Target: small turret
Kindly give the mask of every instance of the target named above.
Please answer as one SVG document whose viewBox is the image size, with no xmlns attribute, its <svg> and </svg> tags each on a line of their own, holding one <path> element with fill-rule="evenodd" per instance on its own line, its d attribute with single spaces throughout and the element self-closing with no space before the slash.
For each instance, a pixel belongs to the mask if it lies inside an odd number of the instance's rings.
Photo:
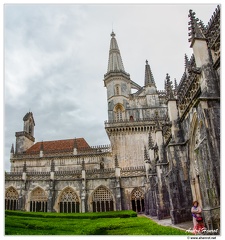
<svg viewBox="0 0 225 240">
<path fill-rule="evenodd" d="M 23 117 L 24 125 L 23 131 L 15 133 L 16 139 L 16 154 L 24 153 L 25 151 L 33 145 L 35 140 L 34 135 L 34 128 L 35 124 L 32 112 L 29 112 Z"/>
<path fill-rule="evenodd" d="M 32 112 L 28 112 L 24 117 L 23 119 L 24 123 L 24 131 L 28 133 L 29 133 L 29 135 L 33 136 L 34 134 L 34 128 L 35 124 L 33 116 L 33 113 Z"/>
</svg>

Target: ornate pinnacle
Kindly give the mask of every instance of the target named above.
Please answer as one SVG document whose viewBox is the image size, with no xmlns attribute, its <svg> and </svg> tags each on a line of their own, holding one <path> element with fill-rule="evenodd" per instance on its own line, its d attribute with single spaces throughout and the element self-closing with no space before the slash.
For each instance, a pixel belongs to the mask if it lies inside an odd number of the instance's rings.
<svg viewBox="0 0 225 240">
<path fill-rule="evenodd" d="M 85 162 L 83 157 L 82 164 L 82 170 L 85 170 Z"/>
<path fill-rule="evenodd" d="M 152 137 L 151 132 L 149 132 L 148 146 L 149 149 L 153 149 L 154 145 Z"/>
<path fill-rule="evenodd" d="M 177 92 L 178 86 L 176 78 L 174 78 L 174 96 L 177 96 Z"/>
<path fill-rule="evenodd" d="M 148 63 L 148 60 L 146 60 L 145 73 L 145 86 L 150 85 L 151 85 L 155 86 L 155 82 L 150 66 Z"/>
<path fill-rule="evenodd" d="M 25 160 L 23 167 L 23 172 L 26 172 L 27 171 L 27 167 L 26 162 Z"/>
<path fill-rule="evenodd" d="M 187 54 L 186 53 L 184 57 L 185 59 L 185 68 L 188 68 L 189 64 L 189 62 Z"/>
<path fill-rule="evenodd" d="M 154 118 L 156 125 L 158 131 L 160 128 L 160 126 L 158 116 L 158 112 L 156 109 L 155 114 L 155 116 Z"/>
<path fill-rule="evenodd" d="M 11 149 L 10 153 L 14 154 L 14 145 L 13 143 Z"/>
<path fill-rule="evenodd" d="M 53 159 L 51 162 L 51 172 L 54 172 L 55 170 L 55 164 Z"/>
<path fill-rule="evenodd" d="M 119 167 L 119 165 L 117 155 L 115 155 L 115 168 Z"/>
<path fill-rule="evenodd" d="M 178 87 L 178 86 L 176 78 L 174 80 L 174 86 L 176 92 Z"/>
<path fill-rule="evenodd" d="M 206 28 L 202 20 L 200 20 L 199 25 L 203 33 L 205 34 L 206 30 Z"/>
<path fill-rule="evenodd" d="M 170 79 L 170 77 L 168 73 L 167 73 L 166 77 L 165 84 L 166 98 L 167 100 L 174 99 L 173 87 L 172 82 Z"/>
<path fill-rule="evenodd" d="M 144 159 L 145 161 L 149 161 L 149 158 L 146 146 L 144 146 Z"/>
<path fill-rule="evenodd" d="M 205 39 L 204 32 L 203 34 L 204 29 L 202 29 L 202 26 L 200 22 L 199 24 L 199 19 L 194 17 L 196 13 L 191 10 L 189 10 L 189 14 L 188 16 L 190 19 L 189 23 L 187 24 L 191 26 L 187 28 L 189 29 L 187 30 L 191 30 L 190 31 L 188 35 L 190 36 L 189 42 L 193 41 L 196 37 L 197 38 Z"/>
</svg>

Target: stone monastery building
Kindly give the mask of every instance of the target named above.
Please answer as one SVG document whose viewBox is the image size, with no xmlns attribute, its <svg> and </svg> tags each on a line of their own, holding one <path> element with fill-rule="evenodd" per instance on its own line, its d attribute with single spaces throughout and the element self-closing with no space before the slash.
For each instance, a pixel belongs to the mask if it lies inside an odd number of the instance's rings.
<svg viewBox="0 0 225 240">
<path fill-rule="evenodd" d="M 54 212 L 95 212 L 132 209 L 161 219 L 169 216 L 174 224 L 193 219 L 190 212 L 193 200 L 198 200 L 203 209 L 203 217 L 208 229 L 217 229 L 220 225 L 220 7 L 218 6 L 206 26 L 196 18 L 193 11 L 189 10 L 189 40 L 194 53 L 189 60 L 185 54 L 184 63 L 184 72 L 179 84 L 173 84 L 168 73 L 165 77 L 165 90 L 158 90 L 150 65 L 146 60 L 144 86 L 140 86 L 130 79 L 130 75 L 125 71 L 114 31 L 112 32 L 109 53 L 108 68 L 104 78 L 104 85 L 107 91 L 108 111 L 108 119 L 105 123 L 105 128 L 110 141 L 110 146 L 91 146 L 83 138 L 49 141 L 35 142 L 34 133 L 35 121 L 32 112 L 28 112 L 23 118 L 24 124 L 23 131 L 16 132 L 16 146 L 12 145 L 10 161 L 11 165 L 11 171 L 5 174 L 5 209 L 16 210 Z"/>
</svg>

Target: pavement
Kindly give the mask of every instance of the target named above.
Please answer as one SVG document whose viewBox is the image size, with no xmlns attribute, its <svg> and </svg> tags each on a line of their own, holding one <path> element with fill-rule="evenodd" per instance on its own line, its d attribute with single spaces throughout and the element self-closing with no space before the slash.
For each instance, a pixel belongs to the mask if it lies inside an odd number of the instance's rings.
<svg viewBox="0 0 225 240">
<path fill-rule="evenodd" d="M 189 221 L 176 224 L 172 224 L 171 219 L 172 218 L 167 218 L 160 220 L 157 219 L 157 217 L 154 217 L 143 214 L 138 214 L 138 216 L 143 216 L 152 220 L 159 224 L 164 226 L 168 226 L 176 228 L 183 230 L 186 230 L 193 229 L 193 221 Z"/>
</svg>

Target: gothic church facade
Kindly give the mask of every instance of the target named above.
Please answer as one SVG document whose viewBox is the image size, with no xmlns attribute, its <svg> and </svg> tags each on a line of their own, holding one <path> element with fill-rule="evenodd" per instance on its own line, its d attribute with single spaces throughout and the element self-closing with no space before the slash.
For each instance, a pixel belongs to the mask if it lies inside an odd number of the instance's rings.
<svg viewBox="0 0 225 240">
<path fill-rule="evenodd" d="M 158 90 L 148 61 L 146 60 L 144 86 L 140 86 L 130 79 L 130 75 L 125 71 L 114 31 L 111 35 L 108 66 L 107 72 L 104 76 L 104 85 L 107 90 L 108 112 L 108 119 L 105 123 L 105 129 L 110 141 L 110 145 L 100 146 L 91 146 L 82 138 L 62 140 L 35 142 L 34 133 L 35 122 L 33 114 L 29 112 L 23 117 L 24 125 L 23 131 L 16 133 L 16 147 L 12 146 L 10 158 L 11 168 L 5 175 L 5 209 L 16 210 L 54 212 L 96 212 L 132 209 L 160 219 L 170 216 L 174 224 L 192 219 L 190 212 L 193 200 L 198 200 L 203 208 L 204 220 L 208 229 L 214 229 L 219 228 L 220 220 L 220 9 L 218 5 L 207 26 L 197 19 L 191 9 L 189 13 L 190 20 L 189 25 L 191 47 L 194 53 L 190 59 L 185 55 L 185 69 L 179 84 L 175 82 L 173 86 L 170 76 L 166 73 L 164 90 Z"/>
</svg>

